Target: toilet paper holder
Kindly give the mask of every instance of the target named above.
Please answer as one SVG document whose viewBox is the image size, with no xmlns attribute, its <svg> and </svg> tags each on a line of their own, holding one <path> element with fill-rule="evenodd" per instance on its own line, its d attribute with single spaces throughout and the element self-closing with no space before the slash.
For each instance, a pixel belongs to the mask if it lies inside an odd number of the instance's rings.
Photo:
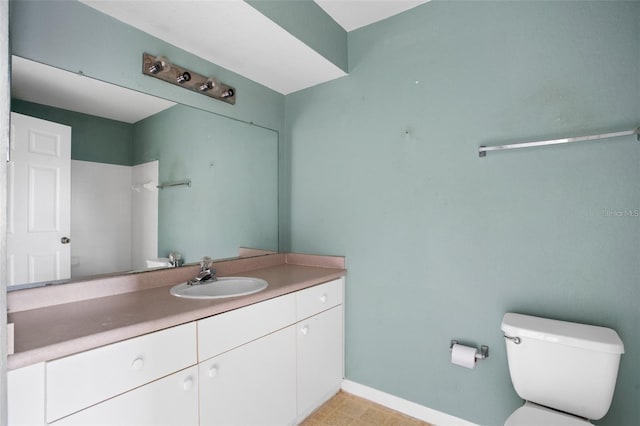
<svg viewBox="0 0 640 426">
<path fill-rule="evenodd" d="M 476 360 L 481 360 L 485 359 L 489 357 L 489 347 L 486 345 L 482 345 L 479 350 L 475 355 Z M 459 340 L 452 339 L 450 345 L 449 351 L 452 351 L 454 345 L 459 344 Z"/>
</svg>

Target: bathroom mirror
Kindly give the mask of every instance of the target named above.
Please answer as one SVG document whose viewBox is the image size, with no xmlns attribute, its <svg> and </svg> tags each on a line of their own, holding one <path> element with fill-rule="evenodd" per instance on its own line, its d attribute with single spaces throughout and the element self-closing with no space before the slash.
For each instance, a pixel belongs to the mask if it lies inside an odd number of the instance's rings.
<svg viewBox="0 0 640 426">
<path fill-rule="evenodd" d="M 47 260 L 41 245 L 36 246 L 12 231 L 12 220 L 25 216 L 30 225 L 41 214 L 15 211 L 21 193 L 30 205 L 46 204 L 42 197 L 30 195 L 38 175 L 29 170 L 21 183 L 9 173 L 8 289 L 81 280 L 97 275 L 142 271 L 149 266 L 163 266 L 162 261 L 152 262 L 157 258 L 168 257 L 170 252 L 179 252 L 184 263 L 197 262 L 204 254 L 216 259 L 238 256 L 239 247 L 251 247 L 274 251 L 278 250 L 278 135 L 275 131 L 168 101 L 14 56 L 12 60 L 12 112 L 71 127 L 70 174 L 71 202 L 66 213 L 56 207 L 54 223 L 64 214 L 70 215 L 70 235 L 51 234 L 58 244 L 66 242 L 70 252 L 68 269 L 70 277 L 50 278 L 37 272 L 58 269 L 56 255 Z M 45 189 L 57 185 L 59 181 L 44 175 Z M 37 137 L 27 136 L 25 144 L 37 144 Z M 12 246 L 21 247 L 15 256 Z"/>
</svg>

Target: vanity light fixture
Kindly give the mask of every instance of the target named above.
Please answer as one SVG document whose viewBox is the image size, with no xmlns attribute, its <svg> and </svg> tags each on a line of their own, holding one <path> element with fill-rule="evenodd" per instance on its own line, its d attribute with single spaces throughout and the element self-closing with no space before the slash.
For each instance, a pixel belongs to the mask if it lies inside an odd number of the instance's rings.
<svg viewBox="0 0 640 426">
<path fill-rule="evenodd" d="M 171 63 L 166 57 L 152 55 L 144 52 L 143 57 L 142 72 L 144 74 L 213 98 L 233 105 L 236 101 L 236 90 L 232 87 L 220 82 L 217 78 L 204 76 Z"/>
</svg>

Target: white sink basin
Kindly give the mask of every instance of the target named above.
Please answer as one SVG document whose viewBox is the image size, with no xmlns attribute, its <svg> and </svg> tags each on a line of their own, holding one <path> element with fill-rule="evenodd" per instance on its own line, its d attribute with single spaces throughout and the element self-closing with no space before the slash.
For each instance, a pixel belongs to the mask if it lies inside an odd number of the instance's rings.
<svg viewBox="0 0 640 426">
<path fill-rule="evenodd" d="M 262 279 L 246 277 L 222 277 L 214 281 L 207 282 L 202 284 L 190 285 L 186 283 L 179 284 L 171 288 L 170 293 L 175 296 L 184 298 L 201 299 L 210 299 L 234 297 L 252 294 L 263 290 L 268 287 L 268 282 Z"/>
</svg>

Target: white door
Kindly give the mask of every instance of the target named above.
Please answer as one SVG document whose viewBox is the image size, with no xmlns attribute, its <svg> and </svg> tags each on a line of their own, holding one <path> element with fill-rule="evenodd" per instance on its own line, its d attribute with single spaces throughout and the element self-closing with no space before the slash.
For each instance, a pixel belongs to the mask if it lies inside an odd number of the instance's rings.
<svg viewBox="0 0 640 426">
<path fill-rule="evenodd" d="M 8 285 L 52 281 L 70 278 L 70 175 L 71 127 L 11 112 L 11 160 L 8 165 L 7 270 Z"/>
</svg>

